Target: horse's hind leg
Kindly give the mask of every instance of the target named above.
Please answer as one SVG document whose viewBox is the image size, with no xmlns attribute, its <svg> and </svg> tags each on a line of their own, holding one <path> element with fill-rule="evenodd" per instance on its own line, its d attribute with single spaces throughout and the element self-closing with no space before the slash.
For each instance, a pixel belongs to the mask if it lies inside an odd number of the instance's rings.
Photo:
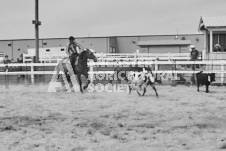
<svg viewBox="0 0 226 151">
<path fill-rule="evenodd" d="M 83 93 L 82 84 L 81 75 L 77 75 L 80 87 L 80 92 Z"/>
<path fill-rule="evenodd" d="M 155 86 L 152 86 L 152 87 L 155 92 L 157 97 L 158 97 L 157 88 L 156 90 Z"/>
<path fill-rule="evenodd" d="M 63 72 L 62 61 L 60 61 L 56 66 L 55 71 L 56 69 L 56 79 L 59 80 L 60 78 L 60 70 L 62 69 Z M 61 68 L 60 69 L 60 67 L 61 67 Z"/>
</svg>

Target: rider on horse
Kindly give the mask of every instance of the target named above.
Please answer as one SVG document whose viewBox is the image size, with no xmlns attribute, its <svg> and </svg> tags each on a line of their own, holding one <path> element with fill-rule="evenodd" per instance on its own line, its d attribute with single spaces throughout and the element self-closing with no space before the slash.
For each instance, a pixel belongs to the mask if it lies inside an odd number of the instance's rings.
<svg viewBox="0 0 226 151">
<path fill-rule="evenodd" d="M 66 51 L 67 55 L 68 55 L 72 66 L 75 65 L 75 64 L 77 60 L 77 56 L 78 58 L 80 51 L 79 53 L 79 49 L 84 50 L 84 49 L 79 43 L 75 42 L 75 38 L 72 36 L 70 36 L 69 39 L 69 43 L 67 44 Z"/>
</svg>

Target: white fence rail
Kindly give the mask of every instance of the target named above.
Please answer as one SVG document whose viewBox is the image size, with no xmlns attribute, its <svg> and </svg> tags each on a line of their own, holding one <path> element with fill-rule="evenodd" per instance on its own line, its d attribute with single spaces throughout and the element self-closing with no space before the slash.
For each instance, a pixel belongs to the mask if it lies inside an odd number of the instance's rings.
<svg viewBox="0 0 226 151">
<path fill-rule="evenodd" d="M 167 53 L 127 53 L 97 53 L 95 54 L 99 61 L 131 61 L 154 60 L 158 59 L 161 60 L 189 60 L 190 58 L 190 54 L 188 53 L 170 53 L 171 52 Z M 66 55 L 62 56 L 52 55 L 46 55 L 44 56 L 40 56 L 39 60 L 41 61 L 39 62 L 50 63 L 57 62 L 63 58 L 68 56 Z M 24 63 L 28 63 L 33 62 L 33 55 L 25 54 L 23 56 L 23 61 Z M 201 56 L 199 56 L 199 59 L 201 59 Z"/>
<path fill-rule="evenodd" d="M 129 66 L 133 66 L 135 67 L 136 65 L 141 66 L 146 66 L 151 65 L 157 67 L 159 66 L 157 65 L 186 65 L 190 64 L 209 65 L 213 66 L 216 65 L 220 66 L 220 70 L 207 70 L 202 72 L 207 73 L 216 73 L 220 74 L 221 82 L 223 85 L 224 81 L 224 74 L 226 74 L 225 66 L 226 64 L 226 60 L 198 61 L 160 61 L 154 60 L 156 61 L 139 61 L 133 62 L 129 61 L 117 62 L 89 62 L 88 65 L 90 69 L 89 73 L 91 77 L 95 74 L 114 74 L 114 71 L 94 71 L 94 67 L 98 67 L 102 66 L 105 67 L 122 66 L 124 67 Z M 9 64 L 5 65 L 6 64 L 0 64 L 0 68 L 3 67 L 3 68 L 7 66 L 10 67 L 30 67 L 30 71 L 19 71 L 13 72 L 15 71 L 7 72 L 9 71 L 4 72 L 0 72 L 0 75 L 30 75 L 31 77 L 31 82 L 34 83 L 34 75 L 51 74 L 49 75 L 54 74 L 54 71 L 34 71 L 34 67 L 45 67 L 47 66 L 52 67 L 56 67 L 57 63 L 17 63 L 13 64 Z M 162 72 L 168 73 L 172 73 L 172 72 L 176 74 L 179 73 L 196 73 L 200 71 L 196 70 L 198 71 L 177 70 L 159 70 L 156 67 L 153 73 L 164 73 Z"/>
<path fill-rule="evenodd" d="M 63 58 L 68 56 L 66 54 L 65 56 L 53 55 L 49 56 L 51 55 L 44 55 L 46 56 L 41 56 L 39 59 L 40 62 L 49 63 L 57 62 L 61 60 Z M 23 54 L 23 62 L 25 63 L 29 63 L 33 62 L 33 59 L 34 55 L 27 54 Z"/>
</svg>

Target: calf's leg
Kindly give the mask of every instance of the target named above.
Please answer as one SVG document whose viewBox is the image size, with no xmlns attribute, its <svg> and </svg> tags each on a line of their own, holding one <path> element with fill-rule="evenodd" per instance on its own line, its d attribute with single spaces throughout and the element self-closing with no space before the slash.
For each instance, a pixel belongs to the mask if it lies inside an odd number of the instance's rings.
<svg viewBox="0 0 226 151">
<path fill-rule="evenodd" d="M 210 85 L 206 84 L 206 93 L 210 92 L 209 91 L 208 86 Z"/>
<path fill-rule="evenodd" d="M 152 87 L 154 90 L 156 94 L 156 97 L 158 97 L 157 88 L 156 90 L 155 86 L 152 86 Z"/>
<path fill-rule="evenodd" d="M 141 96 L 140 92 L 137 90 L 136 90 L 139 96 Z"/>
<path fill-rule="evenodd" d="M 143 93 L 142 95 L 143 97 L 146 92 L 146 87 L 143 88 Z"/>
<path fill-rule="evenodd" d="M 131 94 L 132 88 L 132 86 L 129 86 L 129 94 Z"/>
<path fill-rule="evenodd" d="M 199 88 L 200 84 L 198 82 L 197 84 L 197 90 L 199 93 Z"/>
</svg>

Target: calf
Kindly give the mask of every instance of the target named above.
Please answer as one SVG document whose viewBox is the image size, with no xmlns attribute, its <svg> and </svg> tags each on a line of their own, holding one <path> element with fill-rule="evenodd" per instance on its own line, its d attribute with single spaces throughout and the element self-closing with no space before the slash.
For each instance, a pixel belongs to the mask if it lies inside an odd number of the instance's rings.
<svg viewBox="0 0 226 151">
<path fill-rule="evenodd" d="M 124 73 L 123 77 L 124 76 L 126 81 L 128 82 L 129 88 L 129 94 L 131 94 L 132 89 L 136 90 L 140 97 L 141 95 L 139 91 L 137 90 L 142 89 L 143 89 L 143 91 L 142 95 L 143 97 L 146 92 L 146 87 L 149 85 L 153 88 L 155 92 L 157 97 L 158 97 L 158 95 L 157 91 L 155 87 L 155 78 L 152 73 L 144 72 L 129 72 L 128 75 L 128 79 L 127 77 Z"/>
<path fill-rule="evenodd" d="M 215 73 L 209 73 L 211 74 L 207 73 L 202 73 L 202 71 L 196 74 L 197 86 L 197 90 L 199 93 L 199 86 L 201 85 L 205 85 L 206 87 L 206 93 L 210 92 L 209 91 L 209 89 L 208 88 L 211 83 L 211 82 L 215 81 Z"/>
</svg>

